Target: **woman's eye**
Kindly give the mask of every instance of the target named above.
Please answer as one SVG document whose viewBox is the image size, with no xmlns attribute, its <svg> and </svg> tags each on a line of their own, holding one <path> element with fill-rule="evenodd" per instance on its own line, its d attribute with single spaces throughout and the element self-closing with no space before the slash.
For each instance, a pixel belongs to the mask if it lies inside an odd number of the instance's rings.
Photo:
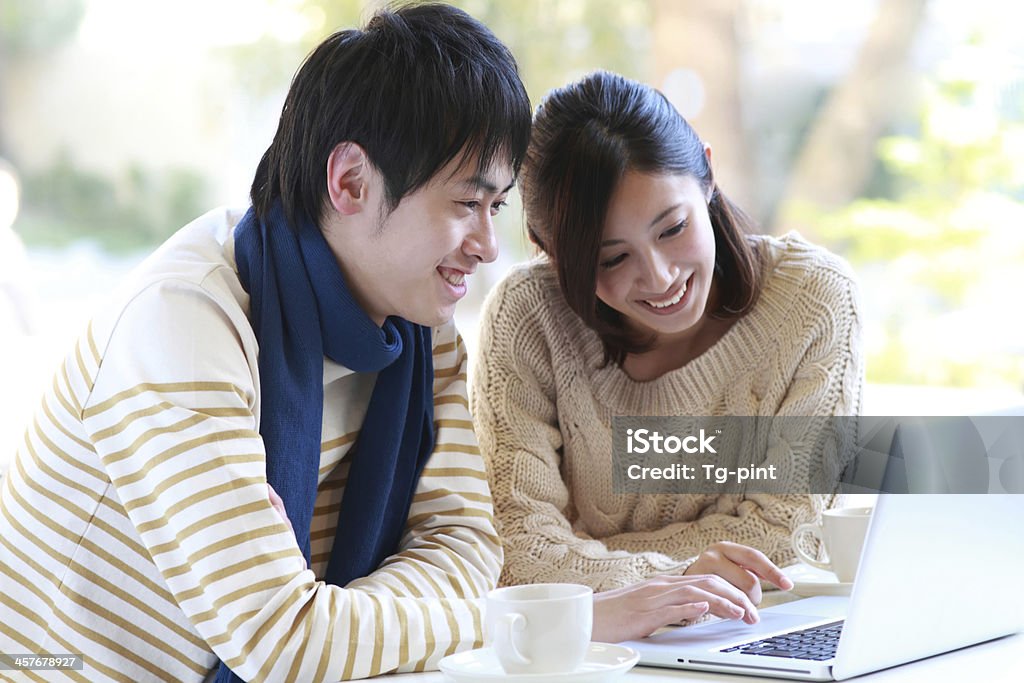
<svg viewBox="0 0 1024 683">
<path fill-rule="evenodd" d="M 603 262 L 600 264 L 603 269 L 608 269 L 612 268 L 622 262 L 626 258 L 626 254 L 621 254 L 613 258 Z"/>
<path fill-rule="evenodd" d="M 668 229 L 662 233 L 661 237 L 670 237 L 680 233 L 687 225 L 687 221 L 684 220 L 678 224 Z"/>
<path fill-rule="evenodd" d="M 471 210 L 475 211 L 480 205 L 480 201 L 476 200 L 470 200 L 468 201 L 464 201 L 458 202 L 462 205 Z"/>
<path fill-rule="evenodd" d="M 503 200 L 496 202 L 491 205 L 491 214 L 494 215 L 498 214 L 502 207 L 507 206 L 507 202 Z"/>
</svg>

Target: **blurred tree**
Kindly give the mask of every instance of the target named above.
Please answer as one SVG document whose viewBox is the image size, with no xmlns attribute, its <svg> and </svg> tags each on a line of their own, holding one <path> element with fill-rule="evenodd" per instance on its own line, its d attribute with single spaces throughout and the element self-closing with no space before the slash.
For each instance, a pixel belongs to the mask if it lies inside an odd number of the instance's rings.
<svg viewBox="0 0 1024 683">
<path fill-rule="evenodd" d="M 0 158 L 8 156 L 3 115 L 7 93 L 8 73 L 22 61 L 43 55 L 61 45 L 73 37 L 85 13 L 85 0 L 4 0 L 0 5 Z"/>
<path fill-rule="evenodd" d="M 649 70 L 649 12 L 646 0 L 570 0 L 553 4 L 544 0 L 522 0 L 513 4 L 496 0 L 450 0 L 452 4 L 465 10 L 491 28 L 516 56 L 531 101 L 537 104 L 546 92 L 593 69 L 602 68 L 617 71 L 634 78 L 644 78 Z M 360 25 L 379 7 L 387 3 L 378 0 L 268 0 L 269 5 L 283 12 L 292 12 L 304 18 L 306 30 L 297 41 L 281 39 L 268 31 L 261 39 L 249 45 L 229 48 L 225 51 L 234 66 L 243 87 L 256 94 L 276 94 L 286 88 L 301 59 L 327 36 L 336 31 Z"/>
<path fill-rule="evenodd" d="M 284 93 L 293 75 L 304 58 L 318 43 L 335 31 L 355 26 L 370 12 L 373 5 L 372 0 L 264 0 L 264 4 L 282 14 L 302 17 L 305 29 L 297 39 L 281 37 L 273 32 L 274 27 L 268 26 L 261 38 L 248 44 L 223 48 L 222 53 L 233 69 L 240 89 L 255 97 L 275 97 Z"/>
<path fill-rule="evenodd" d="M 85 9 L 84 0 L 6 0 L 0 7 L 0 55 L 7 57 L 18 57 L 34 54 L 40 54 L 53 49 L 74 35 L 84 15 Z"/>
<path fill-rule="evenodd" d="M 201 175 L 190 169 L 167 167 L 152 170 L 132 163 L 120 174 L 113 176 L 77 167 L 68 149 L 63 149 L 48 168 L 25 174 L 23 210 L 18 220 L 19 231 L 31 244 L 53 246 L 63 245 L 85 237 L 98 243 L 110 252 L 125 252 L 149 248 L 161 242 L 176 230 L 206 210 L 206 182 Z"/>
<path fill-rule="evenodd" d="M 741 79 L 740 64 L 743 54 L 738 38 L 738 23 L 744 4 L 743 0 L 653 0 L 651 23 L 654 35 L 654 85 L 662 90 L 712 149 L 712 162 L 717 180 L 729 197 L 744 207 L 756 207 L 755 180 L 752 176 L 751 152 L 742 118 Z"/>
<path fill-rule="evenodd" d="M 885 0 L 878 3 L 877 14 L 851 71 L 835 85 L 811 124 L 793 165 L 784 194 L 778 204 L 773 231 L 798 229 L 807 237 L 813 239 L 818 231 L 814 224 L 801 222 L 801 204 L 809 204 L 828 209 L 838 208 L 859 196 L 869 181 L 876 164 L 875 143 L 891 124 L 900 104 L 907 99 L 901 96 L 907 85 L 907 61 L 911 47 L 925 16 L 926 0 Z"/>
<path fill-rule="evenodd" d="M 547 92 L 597 69 L 614 71 L 634 79 L 646 79 L 650 71 L 651 54 L 650 31 L 651 14 L 648 1 L 642 0 L 570 0 L 554 3 L 538 0 L 522 0 L 513 4 L 496 0 L 453 0 L 455 4 L 483 22 L 510 48 L 518 61 L 523 79 L 532 102 L 537 106 Z"/>
<path fill-rule="evenodd" d="M 844 254 L 867 279 L 884 278 L 886 295 L 873 302 L 875 315 L 884 321 L 881 337 L 869 352 L 867 377 L 874 382 L 976 386 L 1008 385 L 1018 391 L 1024 388 L 1024 334 L 1016 285 L 1024 265 L 1024 88 L 1006 88 L 1007 97 L 1000 96 L 985 70 L 950 69 L 929 87 L 915 134 L 883 138 L 877 146 L 878 155 L 893 183 L 892 198 L 861 198 L 830 212 L 804 205 L 800 221 L 820 226 L 820 236 L 839 252 Z"/>
</svg>

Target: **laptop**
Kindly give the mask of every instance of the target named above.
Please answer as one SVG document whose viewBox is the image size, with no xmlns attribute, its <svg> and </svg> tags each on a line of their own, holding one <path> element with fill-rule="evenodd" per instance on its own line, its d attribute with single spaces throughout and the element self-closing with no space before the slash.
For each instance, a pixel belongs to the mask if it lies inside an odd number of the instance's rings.
<svg viewBox="0 0 1024 683">
<path fill-rule="evenodd" d="M 806 680 L 841 680 L 936 655 L 1024 630 L 1024 591 L 1020 590 L 1021 568 L 1024 564 L 1024 533 L 1020 533 L 1024 512 L 1024 495 L 884 495 L 879 496 L 869 527 L 856 578 L 850 596 L 816 596 L 760 610 L 760 622 L 753 626 L 733 621 L 718 621 L 664 631 L 648 638 L 624 643 L 640 652 L 640 665 Z"/>
</svg>

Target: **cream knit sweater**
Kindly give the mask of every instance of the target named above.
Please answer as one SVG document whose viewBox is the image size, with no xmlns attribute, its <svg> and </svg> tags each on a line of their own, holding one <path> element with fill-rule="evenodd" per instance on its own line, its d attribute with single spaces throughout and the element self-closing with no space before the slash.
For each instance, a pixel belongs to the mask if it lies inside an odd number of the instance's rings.
<svg viewBox="0 0 1024 683">
<path fill-rule="evenodd" d="M 616 494 L 612 490 L 611 422 L 614 415 L 788 415 L 807 416 L 854 415 L 859 413 L 863 378 L 857 286 L 850 268 L 839 258 L 793 234 L 780 238 L 750 237 L 765 258 L 766 280 L 758 303 L 711 348 L 691 362 L 652 381 L 636 382 L 614 363 L 602 368 L 603 350 L 599 338 L 569 308 L 561 294 L 553 267 L 544 259 L 515 268 L 486 301 L 471 391 L 471 405 L 482 452 L 487 462 L 500 533 L 507 551 L 501 583 L 580 582 L 601 591 L 633 583 L 658 574 L 682 572 L 707 545 L 725 539 L 757 547 L 780 565 L 793 563 L 789 534 L 794 525 L 812 519 L 835 501 L 824 496 Z M 799 450 L 800 444 L 775 444 L 785 451 L 764 456 L 785 458 Z"/>
</svg>

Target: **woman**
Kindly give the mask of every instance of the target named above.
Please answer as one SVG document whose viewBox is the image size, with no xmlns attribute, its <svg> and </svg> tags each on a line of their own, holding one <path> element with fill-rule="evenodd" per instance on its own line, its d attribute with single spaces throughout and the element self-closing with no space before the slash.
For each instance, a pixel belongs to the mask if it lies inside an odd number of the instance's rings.
<svg viewBox="0 0 1024 683">
<path fill-rule="evenodd" d="M 820 416 L 854 415 L 859 411 L 863 372 L 856 283 L 845 262 L 792 233 L 781 238 L 746 234 L 747 219 L 719 190 L 712 173 L 710 150 L 661 94 L 648 86 L 602 71 L 550 93 L 538 109 L 520 181 L 531 239 L 547 257 L 515 269 L 490 295 L 485 307 L 471 399 L 480 445 L 486 458 L 506 553 L 503 584 L 561 581 L 584 583 L 598 590 L 621 589 L 663 575 L 717 574 L 758 602 L 758 576 L 788 588 L 775 565 L 791 564 L 790 531 L 798 523 L 814 519 L 833 498 L 819 495 L 617 495 L 612 490 L 611 425 L 613 416 L 677 415 Z M 753 461 L 783 463 L 800 456 L 801 440 L 775 426 L 776 432 Z"/>
</svg>

